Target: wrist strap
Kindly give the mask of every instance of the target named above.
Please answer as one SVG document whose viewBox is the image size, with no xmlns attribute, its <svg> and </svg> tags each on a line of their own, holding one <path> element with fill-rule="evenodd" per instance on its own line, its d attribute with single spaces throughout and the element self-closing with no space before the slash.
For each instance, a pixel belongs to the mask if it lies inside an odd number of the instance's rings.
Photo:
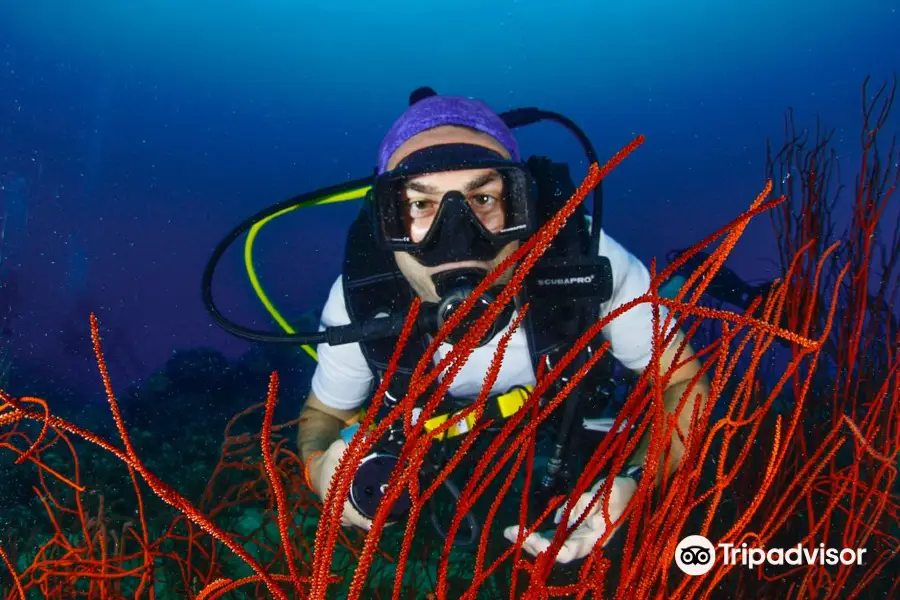
<svg viewBox="0 0 900 600">
<path fill-rule="evenodd" d="M 634 479 L 636 483 L 640 483 L 643 472 L 643 466 L 639 464 L 628 466 L 622 474 L 622 476 Z"/>
<path fill-rule="evenodd" d="M 309 467 L 312 459 L 324 453 L 324 451 L 320 450 L 319 451 L 315 451 L 308 456 L 304 464 L 304 476 L 306 483 L 310 490 L 314 491 L 315 493 L 319 493 L 314 487 L 310 481 L 309 472 Z"/>
</svg>

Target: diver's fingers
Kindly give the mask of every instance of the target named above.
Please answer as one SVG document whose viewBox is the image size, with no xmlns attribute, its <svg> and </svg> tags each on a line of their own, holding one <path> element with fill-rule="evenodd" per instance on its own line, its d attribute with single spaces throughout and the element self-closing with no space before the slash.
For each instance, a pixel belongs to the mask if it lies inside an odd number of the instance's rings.
<svg viewBox="0 0 900 600">
<path fill-rule="evenodd" d="M 580 517 L 586 512 L 588 507 L 593 500 L 594 494 L 589 492 L 580 496 L 569 516 L 568 522 L 568 527 L 573 527 Z M 601 499 L 590 510 L 585 518 L 585 523 L 599 512 Z M 565 505 L 556 510 L 554 518 L 554 523 L 559 524 L 564 513 Z"/>
<path fill-rule="evenodd" d="M 583 558 L 589 554 L 593 547 L 600 537 L 595 531 L 585 528 L 578 528 L 568 537 L 560 549 L 556 558 L 556 562 L 562 563 L 566 563 Z"/>
<path fill-rule="evenodd" d="M 535 556 L 547 549 L 550 544 L 550 540 L 545 538 L 542 534 L 534 533 L 524 539 L 520 547 L 528 553 Z M 516 543 L 519 535 L 519 526 L 511 526 L 504 529 L 504 537 L 512 543 Z"/>
<path fill-rule="evenodd" d="M 523 540 L 521 547 L 524 551 L 533 556 L 536 556 L 548 550 L 552 542 L 552 534 L 545 535 L 538 533 L 533 533 Z M 566 563 L 581 557 L 578 553 L 584 545 L 576 538 L 574 542 L 566 541 L 559 551 L 556 557 L 556 562 Z M 516 542 L 519 530 L 518 526 L 513 526 L 504 530 L 504 534 L 507 539 L 513 543 Z"/>
<path fill-rule="evenodd" d="M 586 527 L 580 527 L 569 536 L 560 548 L 555 558 L 557 563 L 567 563 L 587 556 L 601 536 L 596 532 Z M 553 535 L 547 536 L 537 533 L 533 533 L 522 542 L 521 548 L 534 557 L 550 548 Z M 504 529 L 504 536 L 512 543 L 516 542 L 519 530 L 518 525 Z"/>
<path fill-rule="evenodd" d="M 585 518 L 585 523 L 600 512 L 601 505 L 604 504 L 607 511 L 609 510 L 609 505 L 613 498 L 617 497 L 617 487 L 614 485 L 609 496 L 605 496 L 594 501 L 599 491 L 604 486 L 605 478 L 601 478 L 590 490 L 580 495 L 576 501 L 570 515 L 567 523 L 568 527 L 573 527 L 580 517 L 587 511 Z M 571 504 L 572 500 L 571 498 L 556 510 L 554 519 L 554 523 L 559 524 L 566 507 Z M 588 507 L 593 501 L 594 503 L 589 512 Z"/>
<path fill-rule="evenodd" d="M 344 502 L 342 520 L 342 526 L 355 526 L 367 531 L 369 531 L 371 527 L 371 522 L 360 514 L 352 505 L 348 500 Z"/>
</svg>

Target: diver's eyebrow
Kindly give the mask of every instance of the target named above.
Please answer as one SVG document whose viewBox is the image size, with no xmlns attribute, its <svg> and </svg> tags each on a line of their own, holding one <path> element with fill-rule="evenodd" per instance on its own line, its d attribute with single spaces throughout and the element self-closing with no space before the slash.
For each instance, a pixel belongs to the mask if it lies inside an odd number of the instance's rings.
<svg viewBox="0 0 900 600">
<path fill-rule="evenodd" d="M 499 178 L 499 172 L 492 171 L 467 182 L 462 191 L 469 192 L 476 190 Z M 433 186 L 412 181 L 408 181 L 405 188 L 419 193 L 436 195 L 441 193 L 440 189 Z"/>
<path fill-rule="evenodd" d="M 465 187 L 464 191 L 469 192 L 480 188 L 494 181 L 499 178 L 499 173 L 496 171 L 491 171 L 468 182 Z"/>
<path fill-rule="evenodd" d="M 406 184 L 406 189 L 425 194 L 430 194 L 435 195 L 440 193 L 439 189 L 433 186 L 423 184 L 412 181 L 408 181 Z"/>
</svg>

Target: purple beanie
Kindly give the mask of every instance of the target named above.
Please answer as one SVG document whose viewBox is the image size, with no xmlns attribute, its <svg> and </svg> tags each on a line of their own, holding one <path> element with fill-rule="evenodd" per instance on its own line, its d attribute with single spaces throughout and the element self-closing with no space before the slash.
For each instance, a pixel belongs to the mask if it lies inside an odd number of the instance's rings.
<svg viewBox="0 0 900 600">
<path fill-rule="evenodd" d="M 463 97 L 434 95 L 420 100 L 408 108 L 397 120 L 390 129 L 382 142 L 378 152 L 377 173 L 384 172 L 391 156 L 402 144 L 412 137 L 424 131 L 443 125 L 453 125 L 467 127 L 489 135 L 498 141 L 509 153 L 513 160 L 520 160 L 518 145 L 511 131 L 499 116 L 484 103 L 480 101 Z"/>
</svg>

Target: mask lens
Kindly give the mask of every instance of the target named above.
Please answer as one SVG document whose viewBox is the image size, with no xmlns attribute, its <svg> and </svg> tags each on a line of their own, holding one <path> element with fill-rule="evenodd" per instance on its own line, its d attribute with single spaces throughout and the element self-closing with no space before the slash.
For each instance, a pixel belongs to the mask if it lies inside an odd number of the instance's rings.
<svg viewBox="0 0 900 600">
<path fill-rule="evenodd" d="M 488 235 L 502 239 L 522 239 L 527 235 L 531 189 L 529 175 L 521 168 L 513 166 L 495 166 L 490 168 L 453 170 L 383 179 L 375 184 L 373 191 L 382 237 L 388 246 L 409 247 L 421 243 L 440 219 L 441 213 L 449 209 L 442 204 L 462 199 L 466 213 L 483 228 Z"/>
</svg>

